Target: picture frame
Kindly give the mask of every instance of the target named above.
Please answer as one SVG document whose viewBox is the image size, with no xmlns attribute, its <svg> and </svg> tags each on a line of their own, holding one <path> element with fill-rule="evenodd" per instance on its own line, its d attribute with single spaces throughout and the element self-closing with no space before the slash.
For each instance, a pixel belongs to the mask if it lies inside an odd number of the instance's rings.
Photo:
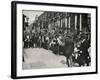
<svg viewBox="0 0 100 80">
<path fill-rule="evenodd" d="M 33 2 L 16 1 L 12 1 L 11 4 L 11 78 L 15 79 L 26 78 L 31 78 L 46 77 L 50 77 L 74 75 L 78 75 L 93 74 L 97 74 L 98 72 L 98 55 L 97 51 L 98 47 L 97 48 L 98 43 L 97 39 L 98 31 L 97 33 L 98 27 L 97 28 L 98 20 L 98 8 L 97 6 L 81 5 L 65 4 L 51 3 Z M 82 34 L 82 29 L 81 27 L 89 24 L 88 21 L 88 15 L 90 15 L 90 31 L 89 31 L 91 38 L 90 37 L 91 51 L 91 64 L 90 66 L 82 67 L 54 67 L 49 69 L 48 67 L 40 68 L 42 67 L 36 68 L 34 66 L 38 67 L 36 65 L 41 63 L 37 63 L 33 65 L 32 64 L 30 65 L 34 68 L 30 68 L 28 65 L 28 68 L 26 67 L 28 64 L 23 62 L 23 59 L 27 61 L 25 62 L 28 62 L 24 53 L 26 51 L 26 47 L 27 47 L 28 50 L 30 47 L 30 45 L 26 45 L 25 50 L 25 51 L 23 46 L 25 43 L 23 44 L 23 36 L 25 35 L 24 30 L 23 24 L 24 25 L 23 21 L 23 16 L 26 17 L 30 17 L 25 20 L 31 19 L 30 20 L 28 24 L 25 24 L 26 26 L 32 24 L 32 26 L 36 25 L 31 22 L 33 22 L 35 23 L 32 18 L 32 15 L 36 15 L 35 16 L 34 20 L 37 19 L 36 17 L 38 14 L 38 20 L 42 21 L 43 19 L 39 18 L 40 15 L 46 12 L 48 13 L 46 14 L 52 14 L 55 13 L 53 12 L 58 13 L 57 19 L 58 17 L 59 19 L 59 13 L 62 13 L 62 17 L 60 15 L 60 19 L 61 18 L 65 17 L 67 15 L 63 15 L 66 13 L 68 16 L 67 23 L 64 23 L 64 24 L 68 24 L 65 26 L 71 27 L 71 26 L 76 24 L 77 26 L 77 31 L 79 27 L 79 34 Z M 52 21 L 57 22 L 53 19 L 55 15 L 53 16 L 52 15 L 49 17 L 53 17 L 53 18 L 50 18 L 46 19 L 47 23 L 47 25 L 46 27 L 49 26 L 49 22 L 52 23 Z M 33 56 L 32 59 L 36 60 L 38 60 L 33 58 L 36 58 L 32 55 L 29 56 L 30 55 L 26 55 L 30 58 L 31 58 L 31 56 Z M 62 64 L 66 65 L 62 59 L 61 64 Z M 60 26 L 62 29 L 61 24 L 62 24 L 63 26 L 63 21 L 60 23 Z M 52 59 L 52 65 L 55 64 Z M 48 63 L 50 63 L 49 61 L 49 57 L 48 60 L 46 57 Z M 41 49 L 40 45 L 39 48 L 37 51 Z M 75 14 L 77 15 L 77 18 L 75 18 Z M 84 15 L 86 15 L 86 18 L 84 18 Z M 76 19 L 76 21 L 70 21 L 73 20 Z M 74 14 L 74 18 L 71 17 L 71 16 L 73 16 Z M 43 58 L 40 57 L 42 61 Z M 30 60 L 29 64 L 32 60 L 30 59 Z M 43 25 L 42 29 L 44 28 L 44 26 Z M 72 32 L 74 31 L 72 28 Z M 46 15 L 41 15 L 43 16 L 47 15 L 45 14 Z M 35 30 L 31 28 L 33 27 L 30 28 L 33 30 Z M 30 50 L 27 51 L 28 53 Z M 70 15 L 70 19 L 69 16 L 69 14 Z M 68 31 L 71 32 L 71 30 Z M 31 51 L 33 49 L 32 47 Z M 35 51 L 31 52 L 34 53 L 34 52 Z M 42 64 L 44 67 L 45 63 L 44 65 Z M 42 24 L 44 25 L 45 23 Z M 41 23 L 40 26 L 42 25 Z M 68 29 L 70 28 L 65 28 Z M 83 23 L 82 21 L 83 19 Z M 55 25 L 54 27 L 56 27 Z M 52 31 L 51 33 L 53 33 Z M 32 42 L 31 44 L 33 44 Z M 39 23 L 38 24 L 39 26 Z M 55 24 L 56 26 L 56 23 Z M 87 28 L 86 29 L 87 31 Z M 48 30 L 47 31 L 48 33 Z M 35 45 L 36 47 L 36 44 Z"/>
</svg>

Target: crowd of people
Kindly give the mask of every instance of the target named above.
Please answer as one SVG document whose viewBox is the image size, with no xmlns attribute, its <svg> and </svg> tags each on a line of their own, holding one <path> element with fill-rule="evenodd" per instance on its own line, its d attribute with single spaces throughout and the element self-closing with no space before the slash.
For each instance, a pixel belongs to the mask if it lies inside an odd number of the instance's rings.
<svg viewBox="0 0 100 80">
<path fill-rule="evenodd" d="M 23 41 L 23 47 L 26 48 L 43 48 L 49 50 L 51 50 L 54 54 L 59 55 L 64 55 L 65 51 L 65 48 L 68 48 L 64 45 L 68 45 L 67 42 L 70 43 L 70 42 L 74 44 L 73 47 L 73 48 L 72 52 L 73 51 L 71 55 L 72 57 L 73 63 L 78 63 L 79 66 L 90 66 L 91 60 L 90 49 L 91 47 L 90 42 L 91 44 L 90 39 L 90 33 L 81 33 L 83 32 L 79 33 L 81 34 L 73 33 L 65 29 L 61 29 L 57 30 L 58 29 L 52 29 L 54 30 L 50 31 L 47 29 L 43 30 L 45 31 L 36 32 L 38 31 L 29 32 L 31 33 L 24 32 Z M 72 48 L 68 47 L 69 49 L 66 50 L 71 50 Z"/>
</svg>

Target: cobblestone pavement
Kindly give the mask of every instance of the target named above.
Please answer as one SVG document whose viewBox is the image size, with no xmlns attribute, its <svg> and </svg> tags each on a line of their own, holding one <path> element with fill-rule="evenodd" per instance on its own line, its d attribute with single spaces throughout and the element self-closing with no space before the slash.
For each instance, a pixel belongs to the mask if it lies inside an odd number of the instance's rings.
<svg viewBox="0 0 100 80">
<path fill-rule="evenodd" d="M 24 49 L 23 52 L 24 56 L 24 60 L 25 60 L 22 65 L 23 69 L 34 69 L 49 68 L 60 68 L 67 67 L 66 62 L 66 58 L 63 56 L 59 55 L 55 55 L 52 51 L 41 48 L 27 48 L 29 49 Z"/>
</svg>

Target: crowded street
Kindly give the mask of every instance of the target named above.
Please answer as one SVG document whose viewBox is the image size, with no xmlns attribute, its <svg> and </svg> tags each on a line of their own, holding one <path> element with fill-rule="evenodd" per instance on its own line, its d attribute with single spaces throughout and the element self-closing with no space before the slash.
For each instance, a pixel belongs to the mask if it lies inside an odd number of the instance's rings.
<svg viewBox="0 0 100 80">
<path fill-rule="evenodd" d="M 35 19 L 31 25 L 29 25 L 29 19 L 27 16 L 23 15 L 23 57 L 23 69 L 27 69 L 42 68 L 51 68 L 68 67 L 77 67 L 90 66 L 91 64 L 91 31 L 90 26 L 91 28 L 90 21 L 90 14 L 77 14 L 73 13 L 55 12 L 40 12 L 42 13 L 38 12 L 40 15 L 35 15 Z M 35 11 L 32 12 L 35 13 Z"/>
</svg>

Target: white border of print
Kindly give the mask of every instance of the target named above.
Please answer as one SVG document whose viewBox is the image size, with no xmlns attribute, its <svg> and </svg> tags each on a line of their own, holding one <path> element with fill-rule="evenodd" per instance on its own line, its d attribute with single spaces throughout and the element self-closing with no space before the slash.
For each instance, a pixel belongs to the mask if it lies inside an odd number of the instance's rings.
<svg viewBox="0 0 100 80">
<path fill-rule="evenodd" d="M 96 23 L 95 24 L 96 18 L 96 9 L 88 8 L 68 7 L 52 6 L 39 5 L 35 5 L 21 4 L 17 4 L 17 76 L 30 76 L 43 75 L 58 74 L 62 74 L 66 73 L 64 74 L 75 73 L 80 73 L 91 72 L 95 72 L 96 68 L 96 48 L 95 50 L 96 46 L 95 44 L 96 42 L 96 37 L 95 39 L 96 31 L 96 27 L 95 29 Z M 44 69 L 46 70 L 42 69 L 36 69 L 26 70 L 22 70 L 22 10 L 37 10 L 48 11 L 52 11 L 67 12 L 82 13 L 91 13 L 91 33 L 92 31 L 91 36 L 91 43 L 92 41 L 91 46 L 91 66 L 89 67 L 80 67 L 66 68 L 62 68 Z"/>
</svg>

